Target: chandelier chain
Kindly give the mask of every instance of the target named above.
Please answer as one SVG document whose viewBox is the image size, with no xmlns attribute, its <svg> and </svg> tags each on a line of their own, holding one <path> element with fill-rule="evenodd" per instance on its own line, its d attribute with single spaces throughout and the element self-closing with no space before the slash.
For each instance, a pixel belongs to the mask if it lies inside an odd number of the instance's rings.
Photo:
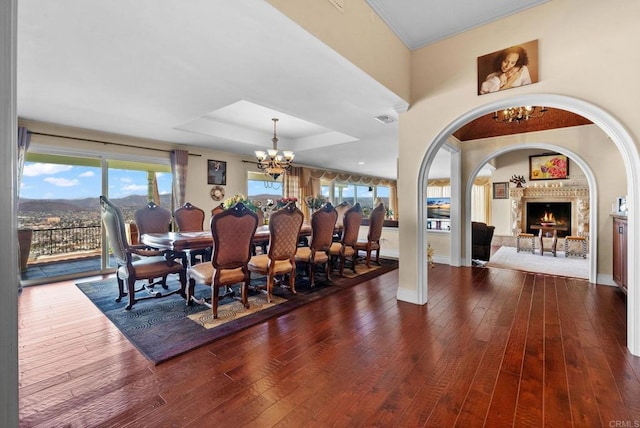
<svg viewBox="0 0 640 428">
<path fill-rule="evenodd" d="M 279 155 L 277 144 L 279 140 L 277 136 L 277 127 L 278 118 L 273 118 L 274 130 L 273 139 L 272 137 L 273 148 L 265 153 L 264 151 L 256 151 L 257 165 L 259 169 L 263 170 L 266 174 L 270 176 L 275 180 L 287 171 L 291 169 L 293 160 L 295 155 L 292 151 L 284 151 Z"/>
</svg>

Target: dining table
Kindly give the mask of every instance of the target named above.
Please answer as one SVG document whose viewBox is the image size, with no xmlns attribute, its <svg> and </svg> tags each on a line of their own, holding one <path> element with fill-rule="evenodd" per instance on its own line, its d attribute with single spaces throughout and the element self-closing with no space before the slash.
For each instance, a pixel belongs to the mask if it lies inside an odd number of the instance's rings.
<svg viewBox="0 0 640 428">
<path fill-rule="evenodd" d="M 141 235 L 140 240 L 141 243 L 150 247 L 158 249 L 165 249 L 177 251 L 182 251 L 200 249 L 211 247 L 213 242 L 211 231 L 178 232 L 154 233 L 149 233 Z M 269 240 L 270 234 L 268 225 L 260 225 L 256 230 L 253 240 L 255 242 L 263 242 Z M 300 230 L 300 236 L 310 236 L 312 231 L 311 225 L 307 223 L 303 223 Z"/>
</svg>

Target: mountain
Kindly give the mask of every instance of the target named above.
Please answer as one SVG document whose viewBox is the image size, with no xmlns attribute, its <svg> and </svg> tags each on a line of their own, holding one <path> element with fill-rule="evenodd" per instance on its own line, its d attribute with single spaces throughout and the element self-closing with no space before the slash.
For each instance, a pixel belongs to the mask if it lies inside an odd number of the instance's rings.
<svg viewBox="0 0 640 428">
<path fill-rule="evenodd" d="M 19 198 L 18 207 L 19 212 L 68 212 L 91 211 L 99 209 L 99 198 L 69 199 L 31 199 Z M 113 203 L 122 208 L 129 207 L 142 207 L 146 205 L 148 200 L 146 195 L 132 195 L 122 198 L 118 198 L 110 199 Z M 169 208 L 171 205 L 171 195 L 167 194 L 160 196 L 160 205 Z"/>
</svg>

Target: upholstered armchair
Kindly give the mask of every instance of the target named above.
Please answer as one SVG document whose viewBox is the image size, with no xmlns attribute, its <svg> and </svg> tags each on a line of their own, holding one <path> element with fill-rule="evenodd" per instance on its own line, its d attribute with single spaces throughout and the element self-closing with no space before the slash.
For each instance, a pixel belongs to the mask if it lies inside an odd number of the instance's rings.
<svg viewBox="0 0 640 428">
<path fill-rule="evenodd" d="M 136 302 L 149 298 L 154 298 L 179 293 L 185 298 L 186 280 L 185 261 L 179 262 L 175 260 L 178 254 L 169 250 L 150 250 L 141 245 L 129 245 L 126 236 L 124 220 L 120 209 L 102 195 L 100 199 L 101 211 L 101 219 L 106 231 L 112 253 L 117 265 L 116 273 L 118 286 L 118 296 L 115 301 L 120 302 L 123 297 L 128 296 L 128 303 L 125 309 L 130 310 Z M 171 291 L 164 291 L 169 289 L 166 282 L 167 277 L 172 274 L 178 274 L 181 288 Z M 147 280 L 149 284 L 143 286 L 139 289 L 135 290 L 135 283 L 140 280 Z M 136 297 L 136 292 L 145 291 L 149 294 L 144 297 Z M 157 291 L 154 286 L 160 284 L 163 291 Z M 125 292 L 124 285 L 125 280 L 127 284 L 127 289 Z M 159 277 L 159 281 L 153 282 Z"/>
<path fill-rule="evenodd" d="M 146 206 L 135 211 L 134 216 L 138 231 L 140 236 L 147 233 L 164 233 L 168 232 L 172 216 L 171 212 L 167 209 L 152 202 L 149 202 Z"/>
<path fill-rule="evenodd" d="M 491 253 L 491 243 L 495 228 L 494 226 L 490 226 L 485 223 L 479 222 L 472 222 L 472 259 L 475 260 L 489 261 Z"/>
</svg>

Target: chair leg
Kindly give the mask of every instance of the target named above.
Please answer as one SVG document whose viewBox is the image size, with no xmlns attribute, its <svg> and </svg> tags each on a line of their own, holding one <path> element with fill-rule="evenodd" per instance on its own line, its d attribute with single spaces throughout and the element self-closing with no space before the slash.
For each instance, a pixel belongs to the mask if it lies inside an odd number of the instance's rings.
<svg viewBox="0 0 640 428">
<path fill-rule="evenodd" d="M 135 279 L 131 277 L 127 279 L 128 291 L 128 305 L 124 308 L 127 310 L 131 310 L 132 308 L 135 303 Z"/>
<path fill-rule="evenodd" d="M 118 292 L 118 296 L 115 300 L 117 303 L 121 302 L 122 298 L 123 296 L 124 298 L 127 294 L 124 290 L 124 281 L 118 276 L 117 275 Z"/>
<path fill-rule="evenodd" d="M 291 290 L 292 294 L 296 294 L 295 283 L 296 276 L 295 273 L 295 267 L 293 271 L 289 274 L 289 286 Z"/>
<path fill-rule="evenodd" d="M 212 304 L 211 302 L 213 318 L 217 320 L 218 313 L 217 313 L 219 297 L 219 285 L 213 285 L 212 283 L 211 287 L 212 293 Z"/>
</svg>

